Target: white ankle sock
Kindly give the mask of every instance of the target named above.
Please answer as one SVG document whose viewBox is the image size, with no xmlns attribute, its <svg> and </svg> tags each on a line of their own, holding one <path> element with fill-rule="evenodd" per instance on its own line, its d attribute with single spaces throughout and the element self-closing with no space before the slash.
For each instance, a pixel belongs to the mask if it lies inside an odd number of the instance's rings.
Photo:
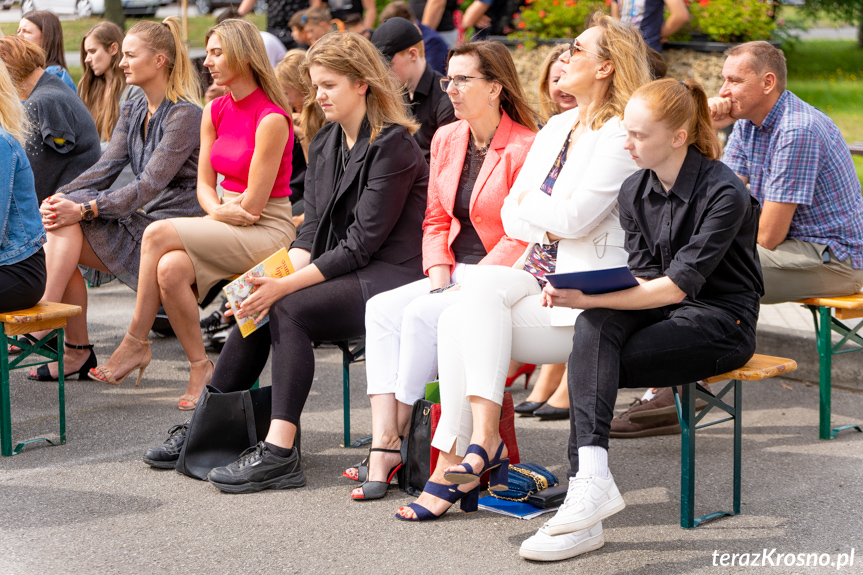
<svg viewBox="0 0 863 575">
<path fill-rule="evenodd" d="M 651 400 L 656 396 L 656 392 L 655 394 L 652 389 L 648 388 L 642 398 L 642 401 L 646 402 Z"/>
<path fill-rule="evenodd" d="M 584 474 L 596 475 L 606 480 L 610 475 L 608 465 L 608 451 L 602 447 L 596 446 L 584 446 L 578 448 L 579 475 Z"/>
</svg>

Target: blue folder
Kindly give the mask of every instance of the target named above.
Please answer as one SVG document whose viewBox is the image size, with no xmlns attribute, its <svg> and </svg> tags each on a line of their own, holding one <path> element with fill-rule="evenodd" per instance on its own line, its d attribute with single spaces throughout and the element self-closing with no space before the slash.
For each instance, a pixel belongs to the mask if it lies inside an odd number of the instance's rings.
<svg viewBox="0 0 863 575">
<path fill-rule="evenodd" d="M 591 295 L 613 292 L 637 286 L 638 282 L 626 266 L 616 268 L 576 272 L 546 274 L 546 278 L 555 289 L 578 289 L 586 294 Z"/>
</svg>

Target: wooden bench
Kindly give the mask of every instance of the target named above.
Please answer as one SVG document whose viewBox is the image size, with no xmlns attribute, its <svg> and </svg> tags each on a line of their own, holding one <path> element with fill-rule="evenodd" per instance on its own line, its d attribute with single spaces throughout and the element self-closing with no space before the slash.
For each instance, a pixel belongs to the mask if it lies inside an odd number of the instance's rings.
<svg viewBox="0 0 863 575">
<path fill-rule="evenodd" d="M 702 523 L 725 515 L 732 516 L 740 513 L 741 478 L 742 412 L 742 381 L 758 381 L 793 371 L 798 367 L 794 360 L 756 354 L 741 368 L 704 380 L 705 384 L 730 380 L 718 394 L 712 394 L 699 383 L 692 383 L 681 386 L 680 392 L 673 387 L 681 430 L 681 528 L 693 529 Z M 734 424 L 733 443 L 733 508 L 731 512 L 719 511 L 696 518 L 694 513 L 695 497 L 695 430 L 711 426 L 731 420 Z M 714 408 L 723 411 L 729 416 L 716 421 L 700 424 L 705 415 Z M 708 403 L 698 414 L 695 409 L 696 398 Z M 733 390 L 733 406 L 722 399 Z"/>
<path fill-rule="evenodd" d="M 863 317 L 863 293 L 846 296 L 812 298 L 798 301 L 811 311 L 815 327 L 817 348 L 819 356 L 819 373 L 820 407 L 819 438 L 825 440 L 833 439 L 841 431 L 851 428 L 863 433 L 863 428 L 859 425 L 848 425 L 832 428 L 831 419 L 832 356 L 863 350 L 863 338 L 858 332 L 863 326 L 863 321 L 854 327 L 842 322 Z M 834 332 L 840 335 L 841 339 L 834 345 L 831 337 Z"/>
<path fill-rule="evenodd" d="M 65 416 L 64 331 L 68 317 L 79 315 L 83 310 L 78 306 L 41 301 L 35 307 L 0 314 L 0 332 L 3 336 L 0 340 L 0 366 L 2 373 L 0 380 L 0 453 L 4 456 L 11 456 L 19 453 L 25 445 L 36 442 L 45 441 L 53 445 L 66 444 Z M 59 376 L 59 418 L 60 436 L 58 444 L 46 438 L 33 439 L 19 443 L 12 449 L 10 390 L 10 371 L 43 365 L 54 361 L 58 362 Z M 18 341 L 15 336 L 36 332 L 49 329 L 48 334 L 36 342 Z M 14 345 L 22 349 L 20 354 L 10 358 L 7 345 Z M 57 351 L 52 350 L 46 345 L 56 334 L 57 340 Z M 24 360 L 34 355 L 41 356 L 39 361 L 24 364 Z"/>
<path fill-rule="evenodd" d="M 849 144 L 849 149 L 852 155 L 856 155 L 863 156 L 863 142 L 856 142 L 853 144 Z"/>
</svg>

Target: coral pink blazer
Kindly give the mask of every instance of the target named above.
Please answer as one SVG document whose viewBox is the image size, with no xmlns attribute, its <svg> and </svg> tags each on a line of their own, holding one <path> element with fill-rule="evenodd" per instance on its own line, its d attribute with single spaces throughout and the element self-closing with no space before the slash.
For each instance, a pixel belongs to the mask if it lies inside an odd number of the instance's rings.
<svg viewBox="0 0 863 575">
<path fill-rule="evenodd" d="M 512 266 L 525 250 L 527 243 L 506 237 L 501 219 L 501 207 L 520 171 L 535 136 L 531 130 L 514 121 L 503 111 L 502 117 L 471 194 L 469 212 L 475 228 L 487 252 L 479 265 L 497 265 Z M 444 264 L 454 266 L 456 262 L 451 247 L 460 230 L 460 223 L 453 213 L 458 184 L 464 162 L 470 136 L 469 124 L 463 120 L 439 128 L 432 141 L 427 210 L 423 226 L 423 268 L 427 275 L 429 267 Z"/>
</svg>

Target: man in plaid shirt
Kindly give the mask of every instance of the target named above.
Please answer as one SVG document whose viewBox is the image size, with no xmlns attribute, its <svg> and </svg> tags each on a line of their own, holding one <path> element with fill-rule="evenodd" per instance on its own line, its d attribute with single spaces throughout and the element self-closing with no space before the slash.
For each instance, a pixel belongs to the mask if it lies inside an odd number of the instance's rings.
<svg viewBox="0 0 863 575">
<path fill-rule="evenodd" d="M 722 161 L 739 175 L 762 206 L 757 241 L 763 271 L 765 292 L 762 303 L 776 303 L 814 297 L 856 294 L 863 287 L 863 200 L 860 186 L 848 147 L 836 125 L 824 114 L 786 90 L 786 64 L 782 51 L 763 41 L 739 45 L 727 51 L 723 71 L 724 83 L 717 97 L 708 100 L 715 127 L 721 129 L 738 120 L 726 145 Z"/>
</svg>

